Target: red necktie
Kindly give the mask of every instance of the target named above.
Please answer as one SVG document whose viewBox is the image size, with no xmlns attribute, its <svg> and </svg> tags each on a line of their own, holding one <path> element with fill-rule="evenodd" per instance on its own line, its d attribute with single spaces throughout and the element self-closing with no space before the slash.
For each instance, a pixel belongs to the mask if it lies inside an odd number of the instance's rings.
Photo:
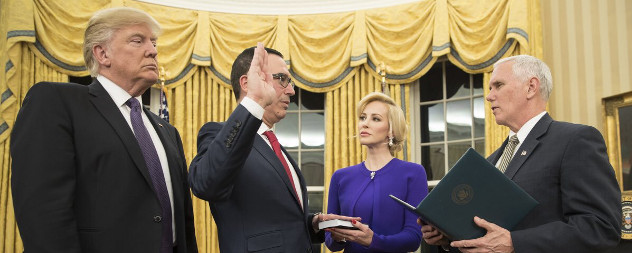
<svg viewBox="0 0 632 253">
<path fill-rule="evenodd" d="M 291 184 L 294 190 L 294 192 L 302 207 L 302 204 L 299 197 L 298 196 L 292 175 L 289 167 L 283 155 L 277 138 L 273 132 L 271 131 L 265 131 L 263 134 L 267 137 L 275 153 L 281 162 L 283 166 Z"/>
</svg>

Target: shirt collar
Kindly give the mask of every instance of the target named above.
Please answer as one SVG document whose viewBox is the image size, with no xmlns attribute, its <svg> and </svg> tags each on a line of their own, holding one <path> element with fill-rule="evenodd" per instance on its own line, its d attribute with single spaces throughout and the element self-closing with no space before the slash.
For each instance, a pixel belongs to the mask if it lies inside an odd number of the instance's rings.
<svg viewBox="0 0 632 253">
<path fill-rule="evenodd" d="M 522 144 L 530 132 L 537 123 L 546 113 L 546 111 L 543 111 L 537 115 L 532 118 L 523 125 L 517 133 L 515 133 L 514 132 L 510 130 L 509 137 L 510 137 L 515 134 L 517 134 L 518 139 Z"/>
<path fill-rule="evenodd" d="M 268 128 L 266 124 L 262 122 L 260 126 L 260 127 L 257 132 L 260 135 L 264 135 L 262 134 L 266 131 L 272 131 L 272 128 Z"/>
<path fill-rule="evenodd" d="M 103 87 L 113 100 L 118 107 L 122 107 L 132 96 L 126 91 L 118 85 L 113 82 L 106 77 L 99 74 L 96 79 L 100 82 Z M 136 97 L 141 105 L 143 104 L 142 99 L 142 95 L 137 97 Z"/>
</svg>

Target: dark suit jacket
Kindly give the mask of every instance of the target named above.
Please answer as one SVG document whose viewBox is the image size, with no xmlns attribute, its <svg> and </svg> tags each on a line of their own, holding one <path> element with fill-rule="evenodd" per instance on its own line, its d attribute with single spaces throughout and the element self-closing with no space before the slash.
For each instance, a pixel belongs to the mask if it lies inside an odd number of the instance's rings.
<svg viewBox="0 0 632 253">
<path fill-rule="evenodd" d="M 140 148 L 130 127 L 109 95 L 98 81 L 94 81 L 90 86 L 65 83 L 38 83 L 30 89 L 20 110 L 11 135 L 12 177 L 13 198 L 16 218 L 26 252 L 158 252 L 161 238 L 160 207 Z M 175 128 L 149 111 L 145 111 L 159 136 L 167 154 L 173 190 L 177 253 L 197 252 L 195 238 L 191 200 L 187 180 L 185 159 L 179 135 Z"/>
<path fill-rule="evenodd" d="M 251 114 L 240 104 L 225 123 L 207 123 L 201 128 L 198 138 L 198 153 L 191 164 L 189 178 L 192 190 L 197 197 L 207 200 L 218 228 L 221 253 L 246 252 L 286 252 L 291 253 L 312 252 L 311 243 L 324 241 L 323 233 L 315 234 L 312 229 L 311 222 L 312 216 L 307 214 L 307 192 L 305 182 L 297 165 L 287 153 L 283 150 L 294 167 L 299 178 L 304 202 L 302 208 L 295 196 L 291 185 L 283 166 L 271 148 L 257 132 L 262 122 Z"/>
<path fill-rule="evenodd" d="M 617 245 L 620 237 L 621 215 L 621 194 L 612 168 L 608 159 L 605 143 L 599 131 L 589 126 L 555 121 L 547 114 L 536 124 L 522 144 L 507 168 L 505 174 L 540 203 L 524 219 L 511 233 L 514 248 L 516 253 L 545 252 L 594 253 Z M 494 165 L 501 156 L 507 141 L 506 139 L 502 146 L 487 159 Z"/>
</svg>

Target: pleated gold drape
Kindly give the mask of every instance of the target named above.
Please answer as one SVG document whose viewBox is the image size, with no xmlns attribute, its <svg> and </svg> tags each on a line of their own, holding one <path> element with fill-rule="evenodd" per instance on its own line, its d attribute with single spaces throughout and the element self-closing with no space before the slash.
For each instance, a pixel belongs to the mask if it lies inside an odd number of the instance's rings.
<svg viewBox="0 0 632 253">
<path fill-rule="evenodd" d="M 520 17 L 530 24 L 525 32 L 527 32 L 529 40 L 527 46 L 520 45 L 512 50 L 510 56 L 524 54 L 531 55 L 543 60 L 542 31 L 540 5 L 540 1 L 529 1 L 524 10 L 524 16 Z M 502 142 L 506 139 L 509 133 L 509 128 L 497 125 L 488 102 L 486 100 L 485 105 L 485 148 L 486 154 L 489 155 L 501 146 Z M 491 70 L 484 72 L 483 81 L 484 94 L 486 97 L 489 93 L 489 81 L 491 77 Z"/>
<path fill-rule="evenodd" d="M 428 71 L 438 57 L 445 57 L 468 73 L 485 73 L 485 86 L 493 62 L 507 55 L 525 53 L 541 58 L 540 0 L 489 0 L 473 1 L 427 0 L 387 8 L 318 15 L 269 15 L 265 16 L 216 13 L 166 7 L 129 0 L 58 1 L 36 0 L 0 0 L 0 50 L 0 63 L 5 67 L 0 75 L 0 222 L 0 252 L 18 252 L 22 250 L 14 218 L 9 185 L 10 172 L 9 135 L 24 96 L 29 88 L 38 81 L 68 81 L 68 75 L 83 76 L 88 74 L 83 64 L 81 49 L 83 31 L 90 16 L 99 9 L 118 6 L 129 6 L 147 11 L 162 24 L 164 31 L 158 42 L 159 62 L 166 70 L 166 87 L 172 123 L 181 135 L 188 163 L 196 153 L 197 132 L 204 122 L 225 120 L 236 104 L 228 82 L 233 59 L 244 49 L 259 41 L 282 52 L 299 87 L 314 92 L 326 93 L 325 204 L 330 175 L 337 169 L 358 163 L 366 156 L 354 136 L 356 131 L 355 105 L 363 95 L 381 88 L 376 66 L 382 63 L 386 66 L 386 78 L 391 96 L 406 111 L 406 119 L 411 123 L 409 85 Z M 194 211 L 199 252 L 218 252 L 217 231 L 206 202 L 194 198 Z M 486 149 L 488 153 L 504 139 L 507 131 L 494 125 L 492 116 L 486 106 Z M 405 150 L 396 155 L 402 159 L 410 157 L 410 140 Z"/>
<path fill-rule="evenodd" d="M 197 133 L 204 123 L 211 121 L 225 121 L 229 116 L 236 105 L 233 93 L 228 86 L 211 78 L 210 69 L 203 67 L 197 67 L 192 72 L 191 78 L 183 83 L 168 85 L 167 90 L 168 103 L 171 107 L 170 113 L 172 123 L 180 132 L 187 162 L 190 162 L 197 153 Z M 218 252 L 217 229 L 212 219 L 207 202 L 193 197 L 193 204 L 197 241 L 200 252 Z"/>
<path fill-rule="evenodd" d="M 2 160 L 0 160 L 0 244 L 4 248 L 0 248 L 0 252 L 23 252 L 22 242 L 19 236 L 13 211 L 13 206 L 10 185 L 10 170 L 11 162 L 9 149 L 10 141 L 5 141 L 0 144 L 0 156 L 2 156 Z M 28 90 L 33 84 L 41 81 L 64 82 L 68 82 L 68 76 L 47 65 L 43 62 L 29 49 L 27 45 L 23 44 L 18 48 L 21 53 L 20 62 L 21 68 L 16 70 L 15 75 L 20 76 L 19 88 L 14 95 L 20 99 L 17 102 L 21 104 Z"/>
</svg>

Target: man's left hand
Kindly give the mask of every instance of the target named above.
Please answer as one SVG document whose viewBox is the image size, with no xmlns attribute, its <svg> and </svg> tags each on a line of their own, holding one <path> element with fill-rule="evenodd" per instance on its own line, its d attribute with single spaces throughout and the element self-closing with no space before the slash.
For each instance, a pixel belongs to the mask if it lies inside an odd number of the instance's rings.
<svg viewBox="0 0 632 253">
<path fill-rule="evenodd" d="M 485 236 L 476 239 L 468 240 L 454 241 L 449 245 L 452 247 L 458 247 L 461 252 L 466 253 L 481 253 L 485 252 L 504 253 L 510 253 L 514 252 L 511 236 L 509 231 L 495 224 L 478 217 L 474 217 L 474 221 L 478 226 L 487 230 L 487 232 Z"/>
</svg>

